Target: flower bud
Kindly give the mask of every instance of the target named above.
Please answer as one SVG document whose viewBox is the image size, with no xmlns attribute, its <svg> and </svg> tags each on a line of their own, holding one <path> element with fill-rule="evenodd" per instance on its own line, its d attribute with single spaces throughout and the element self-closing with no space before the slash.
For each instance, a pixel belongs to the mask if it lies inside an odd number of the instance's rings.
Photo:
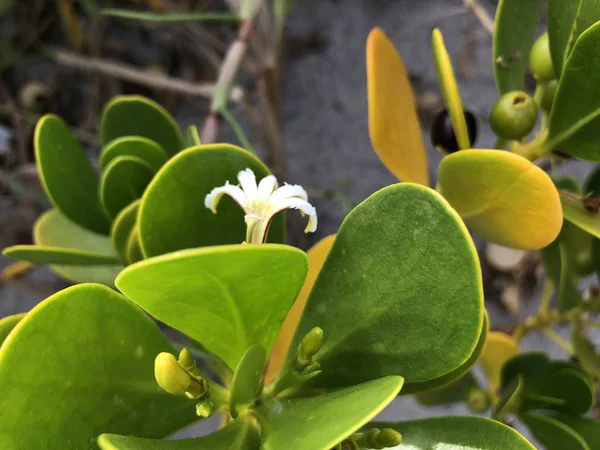
<svg viewBox="0 0 600 450">
<path fill-rule="evenodd" d="M 155 378 L 160 387 L 170 394 L 177 395 L 184 395 L 192 383 L 192 379 L 188 373 L 180 366 L 175 358 L 172 354 L 166 352 L 162 352 L 155 358 Z"/>
<path fill-rule="evenodd" d="M 475 412 L 480 413 L 486 411 L 491 405 L 490 399 L 488 395 L 485 391 L 478 387 L 474 387 L 469 391 L 468 396 L 467 402 L 470 409 Z"/>
<path fill-rule="evenodd" d="M 188 371 L 192 371 L 196 366 L 196 364 L 191 353 L 188 348 L 183 348 L 180 353 L 179 356 L 179 363 L 184 369 Z"/>
<path fill-rule="evenodd" d="M 545 33 L 539 37 L 534 44 L 531 49 L 529 57 L 529 68 L 535 79 L 542 82 L 549 81 L 556 78 L 550 52 L 548 34 Z"/>
<path fill-rule="evenodd" d="M 377 443 L 380 447 L 386 448 L 395 447 L 399 445 L 402 439 L 401 434 L 397 431 L 393 429 L 389 428 L 384 428 L 376 435 L 376 439 Z"/>
<path fill-rule="evenodd" d="M 323 342 L 323 331 L 320 327 L 315 327 L 306 334 L 299 345 L 297 355 L 297 368 L 302 369 L 309 365 L 312 361 L 313 356 L 320 350 Z"/>
<path fill-rule="evenodd" d="M 198 403 L 196 406 L 196 414 L 200 417 L 207 418 L 211 416 L 214 410 L 214 405 L 209 401 L 205 401 Z"/>
</svg>

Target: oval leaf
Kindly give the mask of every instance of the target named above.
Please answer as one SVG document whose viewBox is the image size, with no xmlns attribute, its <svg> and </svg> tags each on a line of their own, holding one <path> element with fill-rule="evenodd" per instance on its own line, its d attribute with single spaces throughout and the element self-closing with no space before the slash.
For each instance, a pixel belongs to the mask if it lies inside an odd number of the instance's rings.
<svg viewBox="0 0 600 450">
<path fill-rule="evenodd" d="M 582 325 L 578 322 L 574 322 L 572 328 L 572 343 L 574 348 L 575 354 L 579 359 L 585 368 L 589 370 L 595 377 L 600 377 L 600 356 L 598 354 L 595 346 L 586 334 Z"/>
<path fill-rule="evenodd" d="M 525 386 L 524 376 L 518 375 L 517 377 L 513 378 L 511 382 L 503 389 L 496 405 L 493 417 L 499 420 L 504 420 L 504 417 L 508 414 L 516 414 L 521 406 L 522 400 L 522 396 Z"/>
<path fill-rule="evenodd" d="M 102 432 L 135 434 L 142 437 L 162 438 L 196 419 L 193 406 L 186 398 L 168 395 L 159 388 L 153 376 L 154 357 L 160 352 L 174 352 L 173 348 L 154 323 L 139 308 L 109 288 L 100 285 L 84 284 L 66 289 L 48 298 L 33 309 L 14 329 L 10 337 L 0 349 L 0 411 L 11 411 L 11 415 L 3 414 L 0 424 L 0 441 L 5 448 L 58 448 L 96 449 L 95 438 Z"/>
<path fill-rule="evenodd" d="M 545 446 L 547 450 L 590 450 L 583 438 L 572 429 L 563 423 L 549 416 L 537 413 L 529 412 L 521 415 L 520 417 L 530 429 L 534 436 Z"/>
<path fill-rule="evenodd" d="M 559 195 L 552 181 L 545 172 L 524 158 L 509 152 L 494 150 L 465 150 L 446 156 L 442 161 L 439 168 L 438 190 L 458 212 L 468 226 L 485 239 L 509 247 L 521 249 L 538 249 L 544 247 L 554 240 L 560 231 L 562 224 L 562 213 Z"/>
<path fill-rule="evenodd" d="M 495 395 L 500 387 L 501 370 L 505 362 L 519 353 L 519 349 L 518 345 L 512 337 L 502 332 L 492 331 L 488 333 L 487 337 L 480 361 L 482 368 L 487 378 L 489 392 Z"/>
<path fill-rule="evenodd" d="M 534 446 L 529 443 L 525 438 L 514 429 L 496 421 L 480 417 L 467 417 L 455 416 L 424 419 L 402 422 L 373 422 L 369 426 L 380 428 L 393 428 L 402 434 L 402 442 L 393 450 L 431 450 L 435 449 L 446 450 L 487 450 L 491 449 L 530 450 L 535 450 Z"/>
<path fill-rule="evenodd" d="M 369 109 L 369 131 L 372 144 L 378 156 L 392 174 L 401 180 L 425 185 L 429 185 L 427 158 L 421 130 L 416 110 L 416 105 L 409 78 L 402 59 L 387 36 L 380 29 L 376 28 L 371 31 L 367 40 L 366 56 Z"/>
<path fill-rule="evenodd" d="M 113 222 L 111 229 L 111 239 L 113 247 L 123 262 L 127 263 L 127 248 L 128 240 L 132 230 L 136 224 L 140 201 L 139 200 L 133 202 L 122 210 L 117 216 Z"/>
<path fill-rule="evenodd" d="M 13 315 L 4 317 L 0 319 L 0 348 L 9 334 L 16 325 L 25 317 L 26 313 L 21 313 Z"/>
<path fill-rule="evenodd" d="M 102 114 L 100 126 L 100 136 L 103 146 L 115 139 L 127 136 L 140 136 L 157 142 L 169 156 L 173 155 L 183 148 L 183 139 L 178 126 L 170 114 L 158 104 L 146 98 L 138 96 L 117 96 L 107 104 Z"/>
<path fill-rule="evenodd" d="M 117 216 L 119 212 L 142 196 L 146 187 L 152 179 L 154 175 L 154 170 L 149 164 L 139 158 L 128 156 L 119 156 L 112 160 L 108 166 L 103 172 L 100 185 L 100 199 L 107 212 L 113 217 Z"/>
<path fill-rule="evenodd" d="M 294 304 L 288 314 L 281 329 L 270 356 L 269 363 L 265 377 L 266 384 L 273 380 L 283 366 L 290 345 L 301 318 L 309 296 L 318 275 L 332 246 L 335 239 L 335 235 L 331 235 L 322 239 L 307 252 L 309 268 L 307 276 L 303 286 Z"/>
<path fill-rule="evenodd" d="M 541 0 L 500 0 L 496 9 L 493 43 L 494 74 L 497 88 L 500 95 L 513 91 L 523 91 L 525 86 L 525 74 L 527 70 L 529 53 L 533 43 L 538 22 L 540 18 L 542 2 Z"/>
<path fill-rule="evenodd" d="M 594 161 L 600 161 L 600 147 L 596 144 L 600 139 L 600 91 L 596 88 L 600 82 L 600 60 L 596 57 L 597 49 L 600 44 L 600 22 L 585 31 L 576 41 L 572 52 L 565 65 L 559 81 L 549 121 L 549 133 L 547 143 L 548 148 L 558 147 L 563 152 L 582 159 Z"/>
<path fill-rule="evenodd" d="M 462 102 L 449 56 L 444 43 L 443 37 L 439 29 L 436 28 L 433 32 L 432 37 L 432 51 L 434 64 L 436 71 L 436 77 L 442 93 L 446 107 L 449 113 L 458 144 L 460 149 L 470 148 L 469 137 Z"/>
<path fill-rule="evenodd" d="M 130 232 L 129 236 L 127 240 L 126 249 L 126 260 L 127 264 L 133 264 L 144 259 L 144 256 L 141 249 L 139 241 L 139 235 L 137 227 L 133 227 Z"/>
<path fill-rule="evenodd" d="M 267 356 L 264 348 L 259 345 L 253 345 L 248 348 L 240 360 L 235 371 L 231 387 L 229 403 L 232 417 L 235 418 L 242 412 L 255 402 L 262 390 L 263 375 Z"/>
<path fill-rule="evenodd" d="M 333 392 L 309 398 L 273 400 L 264 407 L 269 421 L 265 424 L 266 438 L 264 445 L 265 450 L 293 449 L 298 450 L 329 450 L 364 425 L 396 397 L 402 386 L 403 378 L 395 376 L 389 376 Z"/>
<path fill-rule="evenodd" d="M 36 245 L 58 247 L 99 253 L 113 258 L 117 256 L 112 247 L 110 240 L 107 236 L 96 234 L 78 226 L 53 209 L 46 212 L 39 217 L 35 224 L 33 232 L 33 240 Z M 115 277 L 123 269 L 121 264 L 106 266 L 88 267 L 64 266 L 52 265 L 51 268 L 63 277 L 76 283 L 85 282 L 95 282 L 113 286 Z"/>
<path fill-rule="evenodd" d="M 4 249 L 3 255 L 12 259 L 23 260 L 39 264 L 73 265 L 78 266 L 97 266 L 119 264 L 119 260 L 113 256 L 82 250 L 57 247 L 34 245 L 18 245 Z"/>
<path fill-rule="evenodd" d="M 600 440 L 600 422 L 579 416 L 574 416 L 562 414 L 557 414 L 552 416 L 554 418 L 561 422 L 576 432 L 579 436 L 583 438 L 591 450 L 597 450 Z"/>
<path fill-rule="evenodd" d="M 217 144 L 196 147 L 185 150 L 172 159 L 161 169 L 147 189 L 143 197 L 139 214 L 139 229 L 141 246 L 145 255 L 149 257 L 184 249 L 212 245 L 235 244 L 245 241 L 246 230 L 243 210 L 230 197 L 223 197 L 219 204 L 217 214 L 213 214 L 204 204 L 204 198 L 214 188 L 228 183 L 237 184 L 237 173 L 247 168 L 252 169 L 258 180 L 270 174 L 266 166 L 252 154 L 238 147 L 226 144 Z M 285 242 L 285 216 L 280 213 L 272 221 L 269 233 L 269 242 Z"/>
<path fill-rule="evenodd" d="M 585 208 L 583 199 L 561 190 L 560 199 L 562 206 L 565 219 L 572 223 L 593 236 L 600 239 L 600 216 L 599 212 L 589 210 Z"/>
<path fill-rule="evenodd" d="M 357 206 L 345 219 L 310 296 L 291 348 L 296 349 L 300 341 L 309 330 L 318 325 L 324 330 L 324 345 L 315 357 L 323 369 L 322 374 L 313 379 L 315 386 L 323 387 L 347 386 L 386 375 L 405 374 L 408 393 L 413 383 L 421 389 L 439 387 L 437 379 L 467 363 L 478 343 L 484 319 L 481 279 L 477 254 L 466 229 L 454 210 L 434 190 L 414 184 L 404 183 L 382 189 Z M 286 364 L 293 364 L 295 352 L 289 351 Z M 442 380 L 440 384 L 447 384 L 450 380 Z M 424 334 L 423 329 L 434 330 Z"/>
<path fill-rule="evenodd" d="M 201 145 L 201 143 L 197 127 L 194 125 L 190 125 L 186 130 L 184 134 L 184 144 L 185 148 L 187 148 Z"/>
<path fill-rule="evenodd" d="M 40 179 L 48 196 L 53 204 L 66 217 L 77 224 L 93 232 L 104 234 L 108 234 L 110 221 L 100 204 L 97 197 L 98 187 L 98 176 L 80 145 L 61 118 L 53 115 L 46 115 L 40 119 L 36 127 L 34 139 L 34 146 Z"/>
<path fill-rule="evenodd" d="M 188 335 L 225 361 L 231 368 L 235 368 L 246 349 L 253 344 L 261 344 L 268 352 L 272 347 L 282 323 L 303 283 L 307 270 L 306 255 L 293 247 L 272 244 L 224 246 L 187 250 L 146 260 L 126 268 L 119 276 L 116 283 L 121 291 L 158 319 Z"/>
<path fill-rule="evenodd" d="M 137 136 L 129 136 L 118 138 L 108 143 L 102 150 L 100 158 L 101 167 L 104 169 L 109 165 L 111 161 L 120 156 L 132 156 L 141 159 L 150 165 L 154 171 L 158 171 L 163 164 L 167 161 L 168 157 L 164 150 L 155 142 L 149 139 Z"/>
</svg>

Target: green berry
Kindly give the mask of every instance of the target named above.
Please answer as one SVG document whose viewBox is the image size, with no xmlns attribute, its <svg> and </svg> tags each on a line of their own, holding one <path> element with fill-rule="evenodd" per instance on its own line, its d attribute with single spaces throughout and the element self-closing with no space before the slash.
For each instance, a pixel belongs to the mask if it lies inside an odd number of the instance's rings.
<svg viewBox="0 0 600 450">
<path fill-rule="evenodd" d="M 541 109 L 547 113 L 551 111 L 552 106 L 556 92 L 558 83 L 556 79 L 550 81 L 544 86 L 542 98 L 540 104 Z"/>
<path fill-rule="evenodd" d="M 527 93 L 520 91 L 513 91 L 503 95 L 496 103 L 492 109 L 490 116 L 490 124 L 496 135 L 502 138 L 510 140 L 519 140 L 528 135 L 533 129 L 537 120 L 537 107 L 534 101 Z"/>
<path fill-rule="evenodd" d="M 545 33 L 539 37 L 533 45 L 529 55 L 529 67 L 531 72 L 536 80 L 544 82 L 545 81 L 549 81 L 556 78 L 550 53 L 548 34 Z"/>
</svg>

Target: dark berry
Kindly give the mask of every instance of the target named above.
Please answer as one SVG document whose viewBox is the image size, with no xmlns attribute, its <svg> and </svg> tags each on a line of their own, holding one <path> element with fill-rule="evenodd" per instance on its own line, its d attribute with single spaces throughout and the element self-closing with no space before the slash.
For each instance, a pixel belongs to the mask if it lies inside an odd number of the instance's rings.
<svg viewBox="0 0 600 450">
<path fill-rule="evenodd" d="M 460 149 L 457 141 L 448 111 L 445 109 L 438 113 L 434 120 L 431 130 L 431 140 L 433 145 L 437 148 L 447 153 L 453 153 Z M 477 137 L 477 124 L 475 116 L 470 111 L 464 111 L 470 145 L 473 146 Z"/>
</svg>

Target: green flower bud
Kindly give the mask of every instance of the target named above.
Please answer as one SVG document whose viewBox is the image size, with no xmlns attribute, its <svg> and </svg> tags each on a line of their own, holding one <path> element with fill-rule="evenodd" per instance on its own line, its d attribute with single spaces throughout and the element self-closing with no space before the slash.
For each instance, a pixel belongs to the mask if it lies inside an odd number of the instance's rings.
<svg viewBox="0 0 600 450">
<path fill-rule="evenodd" d="M 544 82 L 545 81 L 549 81 L 556 78 L 552 62 L 549 46 L 548 34 L 544 32 L 536 41 L 532 47 L 529 56 L 529 67 L 531 72 L 536 80 Z"/>
<path fill-rule="evenodd" d="M 350 439 L 346 439 L 339 444 L 334 448 L 337 450 L 360 450 L 359 446 L 354 440 Z"/>
<path fill-rule="evenodd" d="M 540 104 L 541 109 L 547 113 L 549 113 L 551 110 L 556 92 L 558 83 L 556 79 L 550 81 L 544 85 L 542 98 Z"/>
<path fill-rule="evenodd" d="M 402 438 L 401 434 L 397 431 L 393 429 L 389 428 L 384 428 L 376 435 L 377 443 L 384 448 L 397 447 L 401 442 Z"/>
<path fill-rule="evenodd" d="M 321 348 L 323 341 L 323 331 L 320 327 L 315 327 L 306 334 L 299 345 L 297 355 L 297 366 L 299 369 L 303 369 L 311 363 L 313 357 Z"/>
<path fill-rule="evenodd" d="M 214 405 L 209 401 L 205 401 L 198 403 L 196 406 L 196 414 L 200 417 L 207 418 L 211 416 L 214 410 Z"/>
<path fill-rule="evenodd" d="M 188 348 L 183 348 L 180 353 L 179 356 L 179 363 L 185 370 L 189 371 L 193 371 L 194 368 L 195 370 L 196 364 L 191 353 Z"/>
<path fill-rule="evenodd" d="M 177 395 L 184 395 L 189 388 L 193 381 L 189 374 L 180 366 L 175 358 L 172 354 L 166 352 L 162 352 L 155 358 L 155 378 L 160 387 L 170 394 Z"/>
<path fill-rule="evenodd" d="M 537 120 L 537 107 L 534 101 L 527 93 L 520 91 L 513 91 L 503 95 L 496 103 L 492 109 L 490 116 L 490 124 L 496 135 L 502 138 L 510 140 L 519 140 L 527 136 L 533 129 Z"/>
<path fill-rule="evenodd" d="M 475 387 L 470 390 L 468 394 L 468 398 L 467 402 L 469 407 L 472 411 L 480 413 L 485 411 L 490 408 L 491 404 L 490 399 L 487 393 L 482 389 L 478 387 Z"/>
</svg>

